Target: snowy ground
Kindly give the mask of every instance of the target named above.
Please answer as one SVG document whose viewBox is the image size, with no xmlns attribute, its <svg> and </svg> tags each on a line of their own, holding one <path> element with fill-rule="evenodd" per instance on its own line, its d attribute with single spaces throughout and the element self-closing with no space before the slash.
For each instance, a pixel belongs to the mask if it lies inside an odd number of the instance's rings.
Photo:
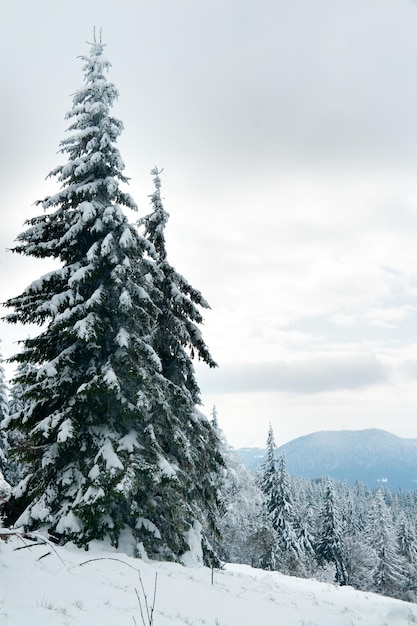
<svg viewBox="0 0 417 626">
<path fill-rule="evenodd" d="M 0 624 L 7 626 L 92 626 L 97 624 L 101 626 L 149 625 L 147 618 L 142 622 L 136 591 L 142 596 L 138 570 L 151 605 L 156 574 L 157 586 L 153 626 L 187 625 L 192 626 L 359 626 L 400 626 L 417 623 L 417 605 L 319 582 L 288 577 L 240 565 L 227 565 L 224 571 L 215 571 L 213 586 L 211 582 L 211 571 L 203 567 L 186 567 L 170 563 L 155 563 L 131 558 L 104 545 L 97 543 L 87 552 L 68 545 L 40 559 L 50 549 L 45 546 L 36 546 L 29 549 L 14 550 L 23 545 L 22 540 L 14 537 L 5 542 L 0 540 Z"/>
</svg>

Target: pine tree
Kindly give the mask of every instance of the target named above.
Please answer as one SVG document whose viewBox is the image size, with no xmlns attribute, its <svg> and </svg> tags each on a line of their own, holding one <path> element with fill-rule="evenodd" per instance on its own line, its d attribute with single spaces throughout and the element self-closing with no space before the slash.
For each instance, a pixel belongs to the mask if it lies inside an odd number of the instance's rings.
<svg viewBox="0 0 417 626">
<path fill-rule="evenodd" d="M 279 497 L 277 485 L 277 473 L 275 453 L 276 446 L 272 426 L 269 424 L 266 447 L 266 458 L 261 467 L 261 473 L 259 481 L 260 488 L 263 494 L 263 506 L 260 514 L 263 521 L 262 527 L 258 530 L 254 541 L 257 547 L 257 551 L 261 553 L 258 566 L 264 569 L 273 570 L 277 569 L 278 561 L 277 532 L 278 525 L 277 518 L 277 509 Z"/>
<path fill-rule="evenodd" d="M 154 300 L 158 278 L 157 254 L 153 244 L 128 222 L 121 206 L 136 209 L 135 201 L 119 187 L 128 180 L 123 173 L 124 165 L 115 144 L 124 126 L 109 114 L 118 92 L 105 76 L 111 64 L 103 56 L 104 44 L 95 41 L 84 60 L 85 84 L 74 94 L 72 110 L 68 114 L 70 136 L 61 142 L 61 152 L 68 157 L 67 163 L 50 172 L 61 184 L 60 192 L 40 202 L 45 213 L 28 221 L 28 227 L 19 237 L 14 252 L 38 258 L 55 259 L 61 266 L 33 283 L 20 295 L 6 302 L 14 311 L 5 318 L 11 323 L 36 323 L 43 326 L 38 336 L 22 341 L 23 349 L 13 360 L 29 365 L 17 379 L 24 389 L 22 406 L 9 427 L 18 430 L 24 439 L 18 454 L 26 472 L 16 491 L 10 514 L 29 529 L 47 525 L 65 540 L 71 539 L 82 545 L 96 538 L 110 537 L 115 546 L 125 526 L 133 530 L 136 539 L 153 557 L 176 558 L 188 548 L 192 533 L 198 531 L 200 507 L 194 494 L 215 483 L 217 466 L 207 460 L 201 471 L 211 470 L 203 485 L 193 486 L 196 471 L 190 473 L 191 479 L 184 485 L 184 464 L 195 464 L 212 440 L 208 421 L 188 408 L 184 436 L 183 412 L 173 415 L 173 402 L 178 395 L 183 402 L 184 390 L 178 380 L 173 385 L 155 339 L 159 334 L 160 299 Z M 192 380 L 189 398 L 196 398 L 196 388 Z M 190 488 L 186 505 L 183 501 L 185 486 Z M 178 450 L 185 454 L 180 467 Z"/>
<path fill-rule="evenodd" d="M 0 353 L 0 504 L 10 497 L 10 492 L 9 475 L 10 461 L 9 457 L 10 451 L 10 444 L 4 428 L 8 420 L 9 412 L 9 408 L 8 387 L 6 382 L 5 371 L 2 363 L 4 362 Z"/>
<path fill-rule="evenodd" d="M 165 396 L 161 405 L 157 398 L 152 407 L 153 428 L 162 449 L 172 460 L 172 464 L 177 468 L 175 489 L 178 497 L 174 500 L 161 492 L 162 521 L 167 503 L 172 501 L 176 508 L 192 511 L 192 516 L 199 521 L 206 536 L 216 536 L 216 514 L 219 503 L 219 475 L 224 463 L 221 452 L 221 437 L 216 423 L 212 423 L 195 407 L 201 403 L 199 389 L 192 360 L 196 356 L 211 367 L 217 366 L 210 354 L 198 326 L 203 320 L 199 308 L 210 308 L 200 292 L 191 286 L 188 282 L 168 261 L 165 237 L 165 229 L 169 216 L 162 203 L 160 171 L 156 167 L 151 171 L 155 188 L 151 198 L 152 212 L 139 220 L 139 224 L 144 228 L 144 235 L 155 251 L 155 271 L 152 282 L 151 296 L 157 307 L 157 314 L 150 342 L 160 361 L 162 374 L 167 383 Z"/>
<path fill-rule="evenodd" d="M 24 438 L 21 432 L 14 428 L 14 423 L 13 419 L 15 415 L 24 412 L 25 408 L 25 403 L 29 401 L 25 397 L 27 386 L 23 381 L 27 380 L 27 375 L 30 370 L 36 371 L 30 364 L 22 362 L 18 364 L 9 392 L 9 416 L 3 422 L 4 428 L 8 430 L 7 437 L 9 444 L 9 459 L 7 471 L 7 478 L 12 486 L 17 486 L 23 475 L 23 468 L 18 459 L 20 446 L 24 444 Z"/>
<path fill-rule="evenodd" d="M 262 555 L 257 552 L 254 538 L 262 528 L 262 521 L 259 514 L 262 504 L 262 494 L 258 486 L 253 472 L 244 465 L 233 450 L 227 449 L 225 455 L 226 475 L 221 494 L 222 498 L 222 512 L 219 522 L 219 527 L 221 535 L 221 556 L 226 562 L 243 563 L 250 565 L 258 565 Z"/>
<path fill-rule="evenodd" d="M 406 516 L 402 511 L 396 523 L 397 535 L 397 544 L 399 553 L 405 562 L 404 564 L 406 572 L 405 583 L 403 589 L 405 596 L 407 600 L 415 602 L 417 598 L 417 538 L 414 525 Z"/>
<path fill-rule="evenodd" d="M 319 524 L 316 551 L 317 562 L 321 566 L 327 563 L 332 563 L 335 567 L 335 581 L 342 585 L 347 584 L 347 578 L 346 569 L 343 557 L 342 528 L 340 511 L 335 496 L 334 487 L 331 480 L 327 480 L 324 502 L 323 508 L 319 517 Z"/>
<path fill-rule="evenodd" d="M 277 533 L 278 545 L 280 552 L 280 565 L 279 569 L 284 573 L 301 575 L 303 573 L 302 558 L 302 552 L 295 528 L 295 514 L 289 482 L 289 478 L 286 469 L 286 457 L 284 452 L 279 459 L 276 481 L 277 494 L 276 505 L 274 512 L 274 527 Z"/>
<path fill-rule="evenodd" d="M 165 377 L 182 392 L 193 405 L 200 403 L 200 392 L 195 376 L 192 358 L 196 355 L 212 368 L 217 367 L 203 339 L 198 325 L 204 321 L 198 307 L 208 309 L 209 305 L 200 292 L 191 286 L 188 282 L 168 261 L 165 238 L 165 229 L 169 216 L 162 204 L 160 170 L 155 167 L 152 172 L 155 189 L 151 196 L 152 212 L 138 221 L 145 229 L 145 236 L 153 245 L 156 252 L 157 273 L 155 277 L 153 298 L 159 309 L 156 327 L 153 333 L 153 346 L 160 359 Z"/>
<path fill-rule="evenodd" d="M 276 513 L 278 499 L 279 497 L 277 487 L 277 473 L 275 453 L 276 447 L 273 430 L 270 423 L 268 431 L 266 447 L 266 458 L 261 467 L 260 487 L 264 495 L 264 504 L 267 515 L 276 531 L 277 526 Z"/>
<path fill-rule="evenodd" d="M 406 580 L 406 576 L 407 570 L 405 560 L 398 550 L 395 531 L 391 513 L 384 499 L 384 493 L 380 487 L 375 494 L 369 517 L 369 542 L 376 554 L 377 561 L 373 573 L 373 590 L 384 595 L 400 598 L 403 597 Z"/>
<path fill-rule="evenodd" d="M 294 526 L 297 537 L 297 541 L 302 557 L 302 563 L 303 575 L 308 576 L 312 575 L 316 568 L 315 553 L 314 549 L 315 541 L 313 534 L 315 523 L 317 504 L 313 495 L 310 481 L 299 477 L 293 478 L 293 487 L 296 498 L 295 497 L 294 511 L 295 515 L 294 520 Z"/>
</svg>

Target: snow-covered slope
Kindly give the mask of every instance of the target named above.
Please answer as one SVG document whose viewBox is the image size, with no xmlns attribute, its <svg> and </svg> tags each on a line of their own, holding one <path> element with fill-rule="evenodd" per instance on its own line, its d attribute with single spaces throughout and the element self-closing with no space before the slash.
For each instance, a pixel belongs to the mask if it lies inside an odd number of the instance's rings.
<svg viewBox="0 0 417 626">
<path fill-rule="evenodd" d="M 415 490 L 417 486 L 417 439 L 405 439 L 379 429 L 367 429 L 359 431 L 323 431 L 310 434 L 293 440 L 278 448 L 276 452 L 278 458 L 284 451 L 287 458 L 287 469 L 290 474 L 310 478 L 318 478 L 327 476 L 353 484 L 357 479 L 373 488 L 377 487 L 381 482 L 394 491 L 401 487 L 404 491 Z M 237 451 L 248 466 L 257 466 L 262 460 L 265 451 L 255 448 L 246 448 Z"/>
<path fill-rule="evenodd" d="M 177 564 L 148 562 L 132 558 L 96 542 L 88 552 L 69 546 L 51 551 L 46 545 L 17 550 L 23 546 L 23 541 L 15 537 L 6 542 L 0 541 L 0 623 L 5 626 L 115 626 L 150 625 L 146 615 L 142 621 L 136 591 L 144 604 L 139 577 L 140 573 L 148 604 L 152 604 L 156 576 L 156 596 L 153 626 L 272 626 L 278 624 L 285 626 L 402 626 L 417 623 L 417 605 L 319 582 L 288 577 L 240 565 L 227 565 L 223 571 L 216 571 L 211 585 L 211 571 L 203 567 L 185 567 Z"/>
</svg>

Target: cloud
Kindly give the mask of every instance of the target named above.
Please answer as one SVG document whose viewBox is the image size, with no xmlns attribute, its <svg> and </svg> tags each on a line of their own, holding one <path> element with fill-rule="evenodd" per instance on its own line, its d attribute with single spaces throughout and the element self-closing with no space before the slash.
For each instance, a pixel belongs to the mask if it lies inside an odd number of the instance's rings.
<svg viewBox="0 0 417 626">
<path fill-rule="evenodd" d="M 408 378 L 413 380 L 417 379 L 417 359 L 406 359 L 399 363 L 398 369 L 399 373 Z"/>
<path fill-rule="evenodd" d="M 201 374 L 202 385 L 205 393 L 285 392 L 306 394 L 361 389 L 388 382 L 390 375 L 390 368 L 372 354 L 358 354 L 346 356 L 310 357 L 295 361 L 278 361 L 271 363 L 249 363 L 224 366 L 214 372 Z"/>
</svg>

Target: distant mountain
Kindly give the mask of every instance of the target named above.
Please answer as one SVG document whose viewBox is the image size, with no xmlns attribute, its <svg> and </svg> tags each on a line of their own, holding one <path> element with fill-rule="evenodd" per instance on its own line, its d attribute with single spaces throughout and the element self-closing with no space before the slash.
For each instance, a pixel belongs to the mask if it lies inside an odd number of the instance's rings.
<svg viewBox="0 0 417 626">
<path fill-rule="evenodd" d="M 369 429 L 359 431 L 323 431 L 310 434 L 293 440 L 278 448 L 276 454 L 278 459 L 284 451 L 286 456 L 288 473 L 313 479 L 328 476 L 332 478 L 352 484 L 357 480 L 368 485 L 373 489 L 382 483 L 393 492 L 400 488 L 404 491 L 417 491 L 417 439 L 405 439 L 379 429 Z M 244 463 L 250 467 L 255 468 L 261 464 L 265 457 L 265 450 L 257 448 L 244 448 L 236 450 Z"/>
</svg>

